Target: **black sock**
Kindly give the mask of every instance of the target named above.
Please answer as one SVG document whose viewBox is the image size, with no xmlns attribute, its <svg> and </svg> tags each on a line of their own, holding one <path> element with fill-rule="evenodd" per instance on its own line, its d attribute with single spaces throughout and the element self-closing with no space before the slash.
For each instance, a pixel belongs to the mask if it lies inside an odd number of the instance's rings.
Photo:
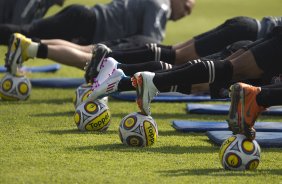
<svg viewBox="0 0 282 184">
<path fill-rule="evenodd" d="M 187 65 L 181 68 L 179 66 L 175 71 L 174 69 L 159 73 L 157 71 L 153 80 L 153 81 L 156 86 L 159 90 L 163 89 L 164 87 L 176 85 L 191 84 L 208 83 L 212 83 L 216 81 L 225 82 L 229 81 L 232 79 L 233 69 L 231 62 L 227 60 L 219 61 L 217 61 L 201 60 L 201 62 L 191 65 Z"/>
<path fill-rule="evenodd" d="M 44 59 L 47 58 L 48 54 L 48 46 L 45 44 L 40 43 L 38 49 L 37 56 L 35 57 L 40 58 Z"/>
<path fill-rule="evenodd" d="M 122 78 L 118 85 L 118 90 L 119 92 L 126 91 L 132 91 L 136 89 L 132 86 L 131 79 L 130 77 L 125 77 L 123 78 Z"/>
<path fill-rule="evenodd" d="M 265 107 L 275 106 L 277 105 L 281 105 L 282 103 L 282 94 L 281 96 L 282 88 L 282 84 L 275 84 L 273 85 L 265 86 L 261 88 L 261 92 L 257 95 L 256 100 L 258 105 Z"/>
<path fill-rule="evenodd" d="M 173 67 L 169 64 L 159 61 L 160 62 L 151 61 L 151 62 L 136 64 L 120 64 L 119 63 L 118 68 L 122 69 L 127 76 L 132 76 L 136 73 L 142 71 L 147 71 L 154 72 L 160 70 L 166 70 L 171 68 Z"/>
<path fill-rule="evenodd" d="M 161 50 L 160 59 L 161 61 L 174 65 L 175 63 L 175 59 L 176 55 L 175 50 L 171 49 L 163 48 Z"/>
<path fill-rule="evenodd" d="M 33 41 L 31 42 L 41 43 L 41 39 L 37 38 L 33 37 L 35 38 L 30 39 Z"/>
</svg>

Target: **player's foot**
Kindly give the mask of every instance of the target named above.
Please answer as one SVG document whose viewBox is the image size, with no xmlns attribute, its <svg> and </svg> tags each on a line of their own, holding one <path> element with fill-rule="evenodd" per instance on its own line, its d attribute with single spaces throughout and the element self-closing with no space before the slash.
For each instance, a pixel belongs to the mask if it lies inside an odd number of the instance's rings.
<svg viewBox="0 0 282 184">
<path fill-rule="evenodd" d="M 136 89 L 137 96 L 137 100 L 136 101 L 138 106 L 141 111 L 141 113 L 148 115 L 151 115 L 150 104 L 153 98 L 158 94 L 158 90 L 154 84 L 153 81 L 153 79 L 155 75 L 155 73 L 149 72 L 139 72 L 135 74 L 134 75 L 131 80 L 132 80 L 132 84 Z"/>
<path fill-rule="evenodd" d="M 117 69 L 112 72 L 112 73 L 104 82 L 97 86 L 93 86 L 93 92 L 89 95 L 87 100 L 90 101 L 92 101 L 103 97 L 108 96 L 112 94 L 114 94 L 118 92 L 118 85 L 121 79 L 126 76 L 125 75 L 124 73 L 121 69 Z"/>
<path fill-rule="evenodd" d="M 100 67 L 100 70 L 96 78 L 93 79 L 93 85 L 94 87 L 98 86 L 104 82 L 113 72 L 114 71 L 117 69 L 117 65 L 119 64 L 116 60 L 110 57 L 109 58 L 105 58 L 101 63 L 102 63 Z"/>
<path fill-rule="evenodd" d="M 257 94 L 261 91 L 261 87 L 255 87 L 247 84 L 241 83 L 237 83 L 230 87 L 231 92 L 230 94 L 231 100 L 231 104 L 228 117 L 228 121 L 229 127 L 233 132 L 234 134 L 238 134 L 239 133 L 244 134 L 247 138 L 252 139 L 254 139 L 256 131 L 253 127 L 256 120 L 260 113 L 265 110 L 265 108 L 257 104 L 256 99 Z"/>
<path fill-rule="evenodd" d="M 23 35 L 19 33 L 15 33 L 11 36 L 8 48 L 8 52 L 6 54 L 5 62 L 5 66 L 7 69 L 7 71 L 14 75 L 18 72 L 17 71 L 18 67 L 20 67 L 24 61 L 28 60 L 29 58 L 27 50 L 32 41 L 30 40 L 32 39 L 27 38 Z"/>
<path fill-rule="evenodd" d="M 97 44 L 93 50 L 93 56 L 90 62 L 88 63 L 86 63 L 85 70 L 85 78 L 87 82 L 89 82 L 93 83 L 93 79 L 97 76 L 99 71 L 100 71 L 101 65 L 103 61 L 103 60 L 111 51 L 112 50 L 105 45 L 103 44 Z"/>
</svg>

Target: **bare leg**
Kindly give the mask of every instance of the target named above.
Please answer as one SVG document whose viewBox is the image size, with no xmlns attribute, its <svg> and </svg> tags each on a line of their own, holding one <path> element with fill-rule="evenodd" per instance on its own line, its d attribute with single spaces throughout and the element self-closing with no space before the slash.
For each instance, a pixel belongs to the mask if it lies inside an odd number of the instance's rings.
<svg viewBox="0 0 282 184">
<path fill-rule="evenodd" d="M 193 39 L 184 43 L 174 46 L 173 45 L 173 49 L 176 49 L 176 54 L 175 65 L 179 65 L 187 62 L 187 61 L 199 58 L 198 54 L 196 52 L 194 41 Z"/>
<path fill-rule="evenodd" d="M 191 94 L 196 93 L 209 92 L 210 88 L 209 87 L 209 83 L 201 83 L 199 84 L 193 84 L 191 90 Z"/>
<path fill-rule="evenodd" d="M 233 66 L 233 74 L 232 79 L 235 81 L 241 81 L 247 79 L 256 79 L 261 77 L 264 72 L 257 66 L 255 59 L 251 51 L 245 51 L 245 52 L 234 58 L 230 60 Z"/>
<path fill-rule="evenodd" d="M 76 67 L 83 70 L 86 64 L 86 62 L 88 62 L 90 61 L 92 57 L 92 52 L 88 53 L 69 47 L 64 46 L 66 45 L 48 45 L 48 58 L 53 60 L 59 63 L 70 66 Z"/>
<path fill-rule="evenodd" d="M 48 45 L 55 45 L 64 46 L 72 48 L 88 53 L 92 53 L 92 52 L 94 45 L 89 45 L 85 46 L 76 44 L 65 40 L 59 39 L 50 39 L 46 40 L 41 40 L 42 43 Z"/>
</svg>

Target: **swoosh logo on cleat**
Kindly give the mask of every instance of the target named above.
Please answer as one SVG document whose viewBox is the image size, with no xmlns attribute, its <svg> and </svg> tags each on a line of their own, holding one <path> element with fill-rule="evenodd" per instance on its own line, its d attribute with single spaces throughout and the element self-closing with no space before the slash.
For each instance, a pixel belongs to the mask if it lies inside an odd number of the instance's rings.
<svg viewBox="0 0 282 184">
<path fill-rule="evenodd" d="M 251 117 L 250 110 L 251 112 L 251 108 L 253 104 L 253 102 L 252 102 L 249 107 L 246 113 L 247 117 Z"/>
</svg>

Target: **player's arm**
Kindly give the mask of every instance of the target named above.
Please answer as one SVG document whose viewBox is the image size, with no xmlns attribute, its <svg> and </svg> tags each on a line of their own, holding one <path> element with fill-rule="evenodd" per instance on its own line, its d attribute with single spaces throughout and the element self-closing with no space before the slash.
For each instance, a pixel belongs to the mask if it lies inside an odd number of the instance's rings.
<svg viewBox="0 0 282 184">
<path fill-rule="evenodd" d="M 160 42 L 162 41 L 165 35 L 165 28 L 168 17 L 169 7 L 165 4 L 160 5 L 155 3 L 149 3 L 144 14 L 143 25 L 143 34 L 149 37 L 151 37 Z"/>
</svg>

